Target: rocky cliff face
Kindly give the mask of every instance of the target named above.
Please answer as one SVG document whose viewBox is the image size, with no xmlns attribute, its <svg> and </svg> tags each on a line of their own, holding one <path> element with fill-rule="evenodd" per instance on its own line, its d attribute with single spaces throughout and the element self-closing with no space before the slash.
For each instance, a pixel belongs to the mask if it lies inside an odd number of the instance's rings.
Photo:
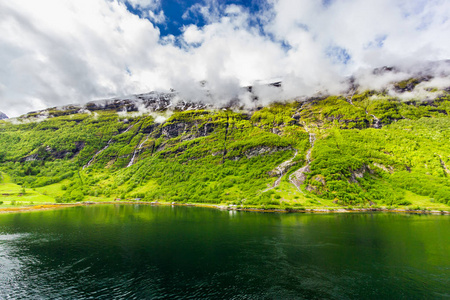
<svg viewBox="0 0 450 300">
<path fill-rule="evenodd" d="M 32 113 L 13 122 L 2 122 L 0 129 L 0 171 L 9 174 L 16 183 L 33 187 L 43 187 L 64 181 L 64 189 L 57 190 L 53 196 L 62 201 L 79 201 L 77 194 L 92 197 L 131 199 L 143 199 L 147 201 L 226 203 L 251 207 L 286 206 L 296 207 L 350 205 L 409 205 L 405 191 L 433 199 L 433 205 L 450 203 L 450 155 L 447 143 L 450 133 L 450 93 L 438 89 L 435 99 L 423 98 L 405 101 L 400 98 L 387 97 L 385 92 L 361 91 L 349 94 L 308 98 L 276 103 L 251 110 L 215 109 L 179 99 L 175 93 L 152 93 L 92 102 L 82 106 L 67 106 L 34 113 L 46 117 L 33 122 L 24 119 Z M 413 79 L 398 84 L 406 90 L 418 87 Z M 143 113 L 129 113 L 137 110 Z"/>
<path fill-rule="evenodd" d="M 91 101 L 84 104 L 77 104 L 54 107 L 28 113 L 23 117 L 54 117 L 99 111 L 114 111 L 123 113 L 130 112 L 139 112 L 144 113 L 170 111 L 175 112 L 195 110 L 231 108 L 241 110 L 249 107 L 236 97 L 224 102 L 216 102 L 204 82 L 201 83 L 204 94 L 197 95 L 198 98 L 183 99 L 182 95 L 174 90 L 163 92 L 153 91 L 148 93 L 117 97 L 109 99 Z M 383 76 L 392 77 L 392 81 L 375 92 L 397 96 L 406 93 L 410 94 L 405 99 L 415 99 L 419 97 L 422 102 L 436 99 L 450 92 L 450 86 L 443 86 L 444 79 L 450 77 L 450 60 L 445 61 L 429 62 L 418 65 L 414 70 L 411 70 L 393 66 L 386 66 L 374 69 L 372 73 L 373 80 L 381 80 Z M 259 83 L 255 86 L 241 86 L 241 93 L 250 93 L 250 99 L 254 102 L 251 110 L 259 110 L 265 106 L 259 98 L 258 87 L 264 87 L 277 88 L 283 91 L 283 81 Z M 343 95 L 351 105 L 356 92 L 363 92 L 363 88 L 359 85 L 355 74 L 343 83 Z M 311 96 L 308 100 L 321 99 L 328 94 L 320 92 Z M 410 78 L 400 81 L 395 81 L 396 74 L 409 74 Z M 382 122 L 372 115 L 376 120 L 376 126 L 381 127 Z M 438 83 L 439 88 L 433 87 L 433 79 L 438 79 L 434 83 Z M 0 112 L 0 119 L 8 118 Z M 347 124 L 349 128 L 353 128 L 356 124 Z M 356 127 L 365 127 L 365 124 L 357 124 Z M 296 99 L 306 99 L 306 97 L 297 97 Z M 416 98 L 411 94 L 416 93 Z M 347 119 L 347 123 L 353 123 Z"/>
<path fill-rule="evenodd" d="M 185 101 L 177 98 L 177 94 L 173 92 L 169 93 L 152 92 L 144 94 L 134 95 L 109 99 L 92 101 L 82 105 L 70 105 L 57 107 L 53 107 L 48 109 L 28 113 L 27 116 L 36 117 L 43 116 L 48 117 L 52 117 L 104 110 L 122 112 L 158 112 L 165 111 L 169 109 L 176 111 L 180 111 L 200 109 L 204 109 L 212 106 L 208 106 L 198 101 Z"/>
<path fill-rule="evenodd" d="M 29 112 L 23 117 L 54 117 L 70 115 L 81 113 L 100 111 L 132 112 L 150 113 L 151 112 L 161 112 L 169 110 L 174 112 L 194 110 L 209 109 L 235 108 L 237 109 L 242 108 L 242 104 L 236 99 L 231 99 L 229 102 L 218 105 L 213 105 L 211 99 L 210 103 L 204 103 L 200 100 L 194 99 L 189 100 L 181 99 L 176 92 L 165 93 L 153 91 L 149 93 L 128 96 L 109 99 L 91 101 L 85 104 L 76 104 L 49 108 L 44 110 Z"/>
</svg>

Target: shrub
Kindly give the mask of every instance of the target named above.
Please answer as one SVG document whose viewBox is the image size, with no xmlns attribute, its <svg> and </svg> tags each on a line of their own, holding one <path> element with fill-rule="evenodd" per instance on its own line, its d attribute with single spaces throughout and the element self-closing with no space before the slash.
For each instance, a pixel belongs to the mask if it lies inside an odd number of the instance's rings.
<svg viewBox="0 0 450 300">
<path fill-rule="evenodd" d="M 413 204 L 409 201 L 407 200 L 403 200 L 396 203 L 398 205 L 407 206 Z"/>
</svg>

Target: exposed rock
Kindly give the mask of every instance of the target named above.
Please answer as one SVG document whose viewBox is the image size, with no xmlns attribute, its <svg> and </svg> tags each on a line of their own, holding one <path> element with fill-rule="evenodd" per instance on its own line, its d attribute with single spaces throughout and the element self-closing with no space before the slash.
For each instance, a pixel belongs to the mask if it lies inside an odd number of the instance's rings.
<svg viewBox="0 0 450 300">
<path fill-rule="evenodd" d="M 369 127 L 370 122 L 369 121 L 368 119 L 362 119 L 364 124 L 363 126 L 360 122 L 361 119 L 357 118 L 353 119 L 355 120 L 342 119 L 341 121 L 340 117 L 334 118 L 336 117 L 329 117 L 326 119 L 332 122 L 334 120 L 338 120 L 342 127 L 341 128 L 345 129 L 354 128 L 363 129 Z"/>
<path fill-rule="evenodd" d="M 151 134 L 157 139 L 163 135 L 169 139 L 184 135 L 182 138 L 182 141 L 191 140 L 196 138 L 201 137 L 207 136 L 214 132 L 218 124 L 210 123 L 206 122 L 202 123 L 197 120 L 190 122 L 176 121 L 164 124 L 157 130 L 151 131 L 155 134 Z"/>
<path fill-rule="evenodd" d="M 410 79 L 399 82 L 394 85 L 394 90 L 399 93 L 409 92 L 413 90 L 420 83 L 426 81 L 428 81 L 433 77 L 429 75 L 415 78 L 410 78 Z"/>
<path fill-rule="evenodd" d="M 348 181 L 351 183 L 359 183 L 357 179 L 358 178 L 363 178 L 366 172 L 373 173 L 373 172 L 367 165 L 363 164 L 362 167 L 359 168 L 355 170 L 350 170 L 351 172 L 351 176 Z"/>
<path fill-rule="evenodd" d="M 258 146 L 245 151 L 244 155 L 249 159 L 257 156 L 264 155 L 272 154 L 276 152 L 290 150 L 292 149 L 289 147 L 276 147 L 262 146 Z"/>
<path fill-rule="evenodd" d="M 312 180 L 319 182 L 324 186 L 326 185 L 326 182 L 324 176 L 320 175 L 315 175 L 312 179 Z"/>
<path fill-rule="evenodd" d="M 152 125 L 149 125 L 145 127 L 141 127 L 141 130 L 143 134 L 149 134 L 153 132 L 155 130 L 156 126 L 155 124 L 150 124 Z"/>
<path fill-rule="evenodd" d="M 75 148 L 70 151 L 56 151 L 52 150 L 49 146 L 47 152 L 49 152 L 52 157 L 58 159 L 71 158 L 75 156 L 77 154 L 84 148 L 85 144 L 85 142 L 83 141 L 79 141 L 75 143 Z"/>
<path fill-rule="evenodd" d="M 301 116 L 300 112 L 296 112 L 292 117 L 293 121 L 294 119 L 293 124 L 296 125 L 300 125 Z"/>
<path fill-rule="evenodd" d="M 124 111 L 128 112 L 141 110 L 154 111 L 161 111 L 165 110 L 172 105 L 172 100 L 176 95 L 173 93 L 162 93 L 150 92 L 152 93 L 135 95 L 124 97 L 105 100 L 92 101 L 86 104 L 85 108 L 91 111 L 100 110 L 107 110 Z"/>
<path fill-rule="evenodd" d="M 71 150 L 56 151 L 49 146 L 41 147 L 38 151 L 38 152 L 27 156 L 22 158 L 20 161 L 22 162 L 26 162 L 40 160 L 45 160 L 49 158 L 58 159 L 72 158 L 77 154 L 83 149 L 85 145 L 85 141 L 77 141 L 79 142 L 75 142 L 75 148 Z"/>
<path fill-rule="evenodd" d="M 387 73 L 394 72 L 392 73 L 397 73 L 399 70 L 395 67 L 389 66 L 385 66 L 380 68 L 375 68 L 372 73 L 375 75 L 383 75 Z"/>
<path fill-rule="evenodd" d="M 27 156 L 21 159 L 22 162 L 25 162 L 34 161 L 38 159 L 38 154 L 34 154 Z"/>
<path fill-rule="evenodd" d="M 450 171 L 447 167 L 445 163 L 442 159 L 443 158 L 440 158 L 440 162 L 443 169 L 445 173 L 446 174 L 450 174 Z"/>
<path fill-rule="evenodd" d="M 281 135 L 283 132 L 278 128 L 274 127 L 273 129 L 272 127 L 272 133 L 274 134 Z"/>
<path fill-rule="evenodd" d="M 269 176 L 273 177 L 276 176 L 280 176 L 284 174 L 289 170 L 291 166 L 295 165 L 298 162 L 294 162 L 293 159 L 297 156 L 298 152 L 296 149 L 295 152 L 294 156 L 287 160 L 283 162 L 274 169 L 268 172 Z"/>
<path fill-rule="evenodd" d="M 213 105 L 214 101 L 210 98 L 207 105 L 197 99 L 181 99 L 178 92 L 172 90 L 169 92 L 159 92 L 153 91 L 148 93 L 119 97 L 108 99 L 91 101 L 83 105 L 69 105 L 58 107 L 54 107 L 47 109 L 28 113 L 26 116 L 31 117 L 37 117 L 41 116 L 50 117 L 80 113 L 89 113 L 90 111 L 107 110 L 111 110 L 119 112 L 160 112 L 169 110 L 178 111 L 198 110 L 207 109 L 220 109 L 224 108 L 235 109 L 243 109 L 244 105 L 238 98 L 234 98 L 220 105 Z M 206 87 L 207 83 L 200 83 L 205 88 L 202 98 L 209 99 L 211 95 Z M 282 83 L 280 82 L 269 82 L 260 84 L 280 88 Z M 251 85 L 247 87 L 241 87 L 242 91 L 248 91 L 252 92 L 253 88 Z M 253 101 L 258 101 L 257 97 L 253 95 Z"/>
<path fill-rule="evenodd" d="M 309 165 L 307 165 L 303 167 L 294 172 L 290 177 L 291 182 L 293 182 L 295 186 L 299 187 L 301 185 L 306 181 L 307 177 L 306 173 L 308 173 L 311 171 Z"/>
<path fill-rule="evenodd" d="M 313 193 L 319 194 L 317 190 L 317 187 L 316 187 L 312 185 L 307 185 L 305 189 L 307 190 L 305 191 L 311 192 L 315 192 Z"/>
<path fill-rule="evenodd" d="M 165 136 L 170 139 L 178 136 L 181 135 L 187 131 L 192 125 L 188 123 L 184 122 L 179 122 L 175 123 L 172 123 L 162 127 L 161 134 Z"/>
<path fill-rule="evenodd" d="M 325 178 L 321 175 L 315 175 L 310 181 L 311 183 L 306 186 L 306 190 L 310 192 L 313 192 L 319 195 L 323 194 L 323 193 L 326 189 L 326 183 Z"/>
<path fill-rule="evenodd" d="M 379 118 L 378 118 L 374 115 L 373 114 L 371 115 L 374 119 L 373 124 L 373 128 L 377 129 L 381 129 L 382 128 L 382 124 Z"/>
<path fill-rule="evenodd" d="M 2 112 L 0 110 L 0 120 L 7 119 L 8 119 L 8 116 Z"/>
<path fill-rule="evenodd" d="M 34 117 L 44 116 L 49 117 L 74 114 L 81 112 L 88 112 L 103 110 L 110 110 L 120 112 L 135 112 L 139 111 L 144 112 L 160 112 L 168 110 L 182 111 L 189 110 L 196 110 L 214 107 L 211 105 L 207 105 L 195 100 L 190 101 L 180 100 L 175 92 L 164 93 L 156 92 L 150 92 L 150 93 L 134 95 L 109 99 L 92 101 L 84 105 L 70 105 L 58 107 L 54 107 L 47 109 L 28 113 L 27 116 Z"/>
<path fill-rule="evenodd" d="M 174 148 L 169 148 L 169 150 L 164 150 L 164 148 L 160 149 L 157 150 L 162 152 L 161 155 L 163 157 L 167 157 L 172 155 L 176 155 L 181 153 L 185 151 L 186 151 L 187 147 L 185 146 L 180 146 L 173 149 Z M 190 158 L 193 159 L 195 158 Z"/>
<path fill-rule="evenodd" d="M 254 157 L 262 155 L 270 155 L 276 152 L 283 151 L 292 150 L 292 148 L 290 147 L 276 147 L 262 146 L 258 146 L 245 151 L 243 154 L 244 155 L 249 159 L 253 158 Z M 271 176 L 275 176 L 280 175 L 280 170 L 275 169 L 267 173 Z M 230 157 L 227 159 L 236 161 L 242 158 L 241 157 L 241 156 L 238 156 L 234 157 Z M 224 151 L 220 151 L 210 154 L 213 156 L 222 155 Z M 287 170 L 288 166 L 286 166 Z"/>
<path fill-rule="evenodd" d="M 212 123 L 209 123 L 205 122 L 204 124 L 199 127 L 196 134 L 195 133 L 195 137 L 202 137 L 210 135 L 216 129 L 216 125 Z"/>
<path fill-rule="evenodd" d="M 378 168 L 383 170 L 392 174 L 394 172 L 394 168 L 391 166 L 389 166 L 387 167 L 382 164 L 377 163 L 373 163 L 374 166 Z"/>
</svg>

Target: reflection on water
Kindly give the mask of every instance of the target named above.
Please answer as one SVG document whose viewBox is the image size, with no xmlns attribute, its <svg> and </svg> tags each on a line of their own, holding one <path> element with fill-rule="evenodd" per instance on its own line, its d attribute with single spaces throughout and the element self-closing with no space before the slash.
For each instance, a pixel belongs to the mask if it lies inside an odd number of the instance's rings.
<svg viewBox="0 0 450 300">
<path fill-rule="evenodd" d="M 40 212 L 0 215 L 0 299 L 41 298 L 53 299 L 62 298 L 93 299 L 192 298 L 335 298 L 339 299 L 358 298 L 390 298 L 401 299 L 438 297 L 450 297 L 450 218 L 446 216 L 377 214 L 333 214 L 319 215 L 297 214 L 269 214 L 220 211 L 206 208 L 105 205 Z"/>
</svg>

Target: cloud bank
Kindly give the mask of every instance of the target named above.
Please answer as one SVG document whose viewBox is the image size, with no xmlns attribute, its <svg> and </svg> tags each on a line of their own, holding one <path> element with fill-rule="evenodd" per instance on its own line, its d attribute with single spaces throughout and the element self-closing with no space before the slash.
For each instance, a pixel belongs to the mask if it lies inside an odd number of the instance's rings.
<svg viewBox="0 0 450 300">
<path fill-rule="evenodd" d="M 367 75 L 373 68 L 388 65 L 404 66 L 410 71 L 418 62 L 450 59 L 450 2 L 446 0 L 323 0 L 262 0 L 258 12 L 245 7 L 212 0 L 195 3 L 184 14 L 184 20 L 202 18 L 205 23 L 185 22 L 180 35 L 161 35 L 158 26 L 168 21 L 159 0 L 131 0 L 127 2 L 116 0 L 14 0 L 0 0 L 0 110 L 13 117 L 34 110 L 73 103 L 84 103 L 94 99 L 176 88 L 185 97 L 199 97 L 202 88 L 197 83 L 205 79 L 214 101 L 222 102 L 239 95 L 241 86 L 253 84 L 259 80 L 282 79 L 284 83 L 282 95 L 269 90 L 260 91 L 267 101 L 282 97 L 286 98 L 313 94 L 320 90 L 335 93 L 342 91 L 345 77 L 352 74 L 361 74 L 360 84 L 372 85 L 377 84 Z M 137 14 L 130 11 L 130 7 L 141 12 Z M 408 77 L 403 73 L 394 76 Z"/>
</svg>

